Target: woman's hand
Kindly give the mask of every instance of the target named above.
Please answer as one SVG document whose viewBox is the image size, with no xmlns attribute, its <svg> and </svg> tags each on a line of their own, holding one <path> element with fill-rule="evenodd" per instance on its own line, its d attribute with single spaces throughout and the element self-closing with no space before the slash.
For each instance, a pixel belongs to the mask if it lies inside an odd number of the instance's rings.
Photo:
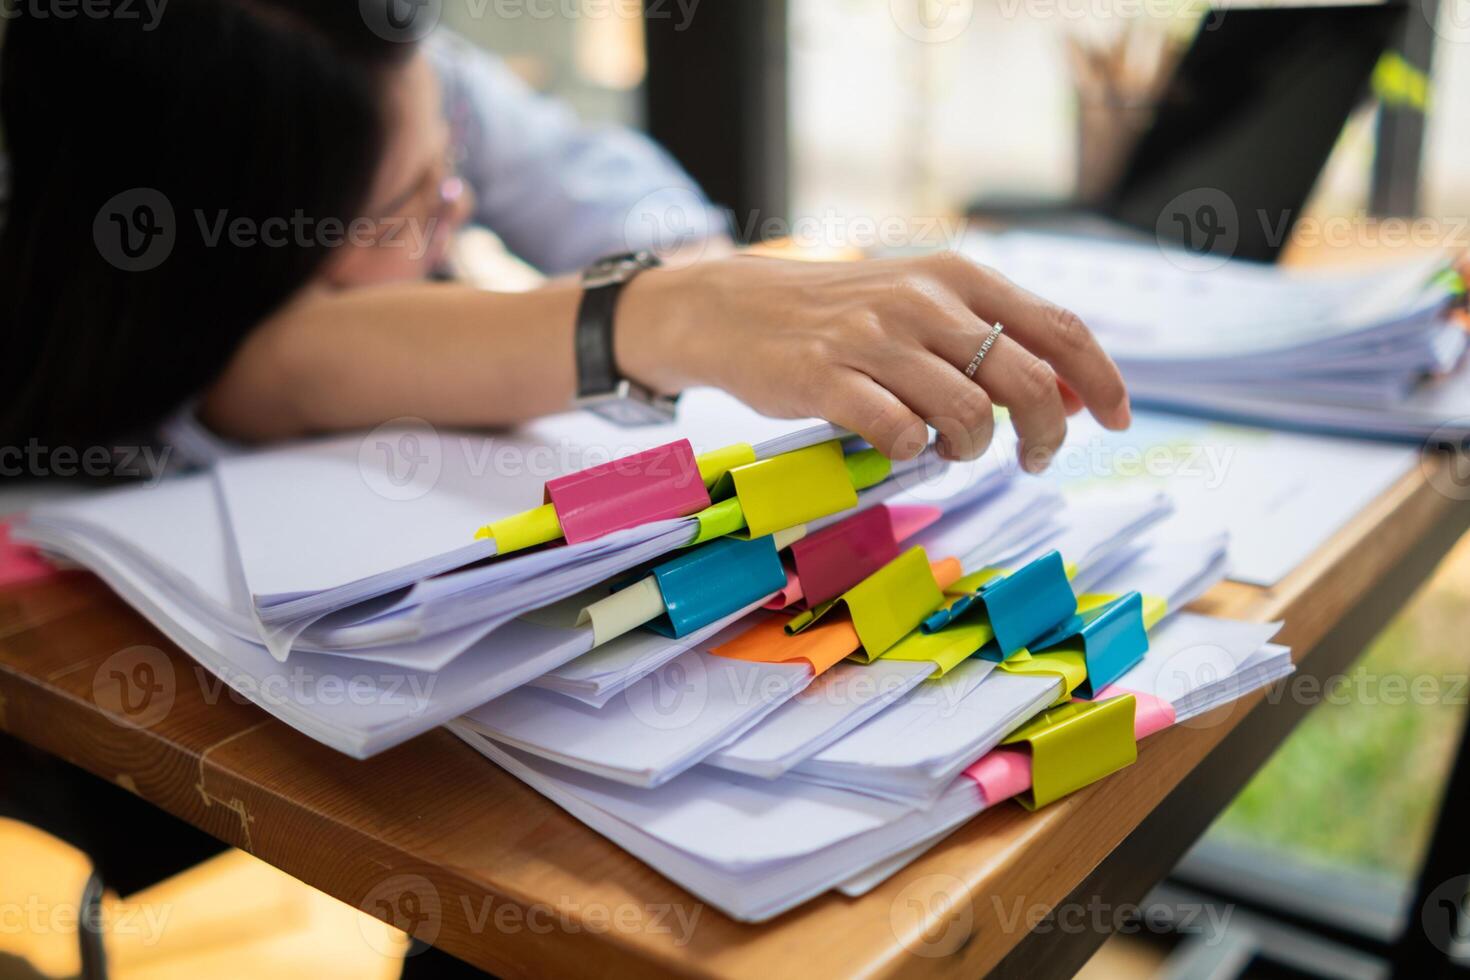
<svg viewBox="0 0 1470 980">
<path fill-rule="evenodd" d="M 860 434 L 886 455 L 897 459 L 914 457 L 927 442 L 926 421 L 939 432 L 942 452 L 953 458 L 970 459 L 985 451 L 992 437 L 994 404 L 1008 408 L 1020 441 L 1020 461 L 1029 472 L 1044 469 L 1066 434 L 1066 416 L 1086 406 L 1105 427 L 1122 430 L 1131 421 L 1127 394 L 1119 370 L 1076 316 L 1018 287 L 998 273 L 950 252 L 923 258 L 845 263 L 813 263 L 743 256 L 643 274 L 627 286 L 618 306 L 616 358 L 625 375 L 665 392 L 703 383 L 725 388 L 768 415 L 821 416 Z M 998 321 L 1005 326 L 972 380 L 963 372 Z"/>
</svg>

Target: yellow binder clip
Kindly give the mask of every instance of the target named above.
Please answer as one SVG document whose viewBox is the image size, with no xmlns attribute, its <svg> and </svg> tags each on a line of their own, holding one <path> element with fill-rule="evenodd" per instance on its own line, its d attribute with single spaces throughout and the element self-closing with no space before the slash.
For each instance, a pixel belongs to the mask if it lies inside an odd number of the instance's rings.
<svg viewBox="0 0 1470 980">
<path fill-rule="evenodd" d="M 1002 745 L 1027 745 L 1031 752 L 1032 788 L 1016 798 L 1030 811 L 1040 808 L 1135 762 L 1137 758 L 1137 745 L 1134 732 L 1136 699 L 1130 694 L 1098 702 L 1071 702 L 1046 710 L 1003 740 Z"/>
</svg>

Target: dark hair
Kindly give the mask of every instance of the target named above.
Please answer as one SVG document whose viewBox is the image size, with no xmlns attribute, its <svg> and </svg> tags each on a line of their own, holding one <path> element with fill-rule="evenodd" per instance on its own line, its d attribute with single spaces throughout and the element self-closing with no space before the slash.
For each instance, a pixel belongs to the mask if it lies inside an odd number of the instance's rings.
<svg viewBox="0 0 1470 980">
<path fill-rule="evenodd" d="M 349 220 L 359 214 L 376 172 L 385 139 L 384 92 L 388 70 L 410 58 L 414 46 L 375 35 L 349 0 L 172 0 L 154 22 L 82 15 L 68 19 L 29 16 L 22 4 L 6 28 L 0 59 L 0 120 L 9 161 L 9 191 L 0 248 L 0 446 L 34 439 L 60 445 L 106 444 L 119 436 L 144 431 L 215 380 L 247 333 L 309 281 L 328 253 L 325 245 L 232 247 L 227 236 L 209 241 L 222 213 L 228 221 Z"/>
</svg>

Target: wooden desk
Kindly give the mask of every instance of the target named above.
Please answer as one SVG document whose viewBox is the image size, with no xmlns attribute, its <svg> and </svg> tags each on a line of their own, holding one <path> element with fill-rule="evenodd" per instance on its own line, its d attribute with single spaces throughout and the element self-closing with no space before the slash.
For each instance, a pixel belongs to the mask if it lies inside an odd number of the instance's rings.
<svg viewBox="0 0 1470 980">
<path fill-rule="evenodd" d="M 1286 695 L 1261 709 L 1261 693 L 1147 740 L 1136 765 L 1033 815 L 1010 803 L 984 813 L 872 893 L 855 901 L 829 893 L 763 926 L 736 924 L 606 841 L 445 733 L 436 731 L 365 763 L 348 760 L 234 698 L 94 579 L 81 574 L 0 593 L 0 729 L 129 789 L 186 821 L 489 971 L 504 975 L 646 976 L 651 972 L 748 977 L 887 975 L 1068 975 L 1109 935 L 1091 919 L 1138 900 L 1167 873 L 1313 703 Z M 1339 674 L 1393 615 L 1470 524 L 1470 488 L 1456 482 L 1449 459 L 1428 457 L 1274 589 L 1224 583 L 1197 605 L 1203 612 L 1259 620 L 1287 620 L 1280 640 L 1293 646 L 1301 680 Z M 107 677 L 142 663 L 163 687 L 131 717 Z M 1057 928 L 1030 930 L 1040 912 L 1059 906 L 1070 911 Z"/>
<path fill-rule="evenodd" d="M 1095 927 L 1028 933 L 1029 914 L 1067 901 L 1080 911 L 1136 902 L 1172 865 L 1310 706 L 1288 696 L 1262 709 L 1261 694 L 1147 741 L 1138 764 L 1034 815 L 1010 803 L 983 814 L 880 888 L 856 901 L 828 894 L 760 927 L 735 923 L 651 871 L 443 732 L 433 732 L 369 762 L 352 762 L 228 695 L 149 625 L 87 574 L 0 591 L 0 729 L 140 794 L 146 800 L 348 902 L 409 926 L 423 938 L 497 974 L 646 976 L 650 971 L 726 976 L 893 975 L 1063 974 L 1079 966 L 1108 933 Z M 1274 590 L 1224 583 L 1201 602 L 1204 611 L 1259 620 L 1284 619 L 1302 674 L 1322 677 L 1340 671 L 1422 580 L 1470 523 L 1470 507 L 1434 489 L 1449 478 L 1447 460 L 1429 457 Z M 136 726 L 107 683 L 111 669 L 135 670 L 140 657 L 152 666 L 158 701 L 132 706 L 151 727 Z"/>
</svg>

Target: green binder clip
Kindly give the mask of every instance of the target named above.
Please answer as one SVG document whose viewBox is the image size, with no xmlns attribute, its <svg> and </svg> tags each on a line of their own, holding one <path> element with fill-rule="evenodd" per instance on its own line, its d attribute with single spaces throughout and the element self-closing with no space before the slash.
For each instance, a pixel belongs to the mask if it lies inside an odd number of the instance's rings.
<svg viewBox="0 0 1470 980">
<path fill-rule="evenodd" d="M 1046 710 L 1003 740 L 1002 745 L 1026 746 L 1030 748 L 1032 777 L 1030 789 L 1016 798 L 1029 810 L 1038 809 L 1133 763 L 1137 758 L 1137 745 L 1134 732 L 1136 699 L 1130 694 L 1098 702 L 1071 702 Z"/>
<path fill-rule="evenodd" d="M 839 597 L 792 618 L 786 626 L 788 633 L 799 633 L 839 607 L 845 607 L 851 617 L 854 629 L 862 646 L 861 657 L 871 663 L 916 627 L 943 602 L 943 596 L 922 546 L 915 546 L 897 557 Z"/>
<path fill-rule="evenodd" d="M 730 467 L 715 480 L 710 493 L 715 502 L 696 514 L 700 529 L 691 544 L 699 544 L 727 534 L 755 538 L 857 507 L 857 492 L 879 484 L 891 474 L 892 462 L 871 448 L 844 455 L 841 441 L 834 440 L 753 462 Z"/>
</svg>

